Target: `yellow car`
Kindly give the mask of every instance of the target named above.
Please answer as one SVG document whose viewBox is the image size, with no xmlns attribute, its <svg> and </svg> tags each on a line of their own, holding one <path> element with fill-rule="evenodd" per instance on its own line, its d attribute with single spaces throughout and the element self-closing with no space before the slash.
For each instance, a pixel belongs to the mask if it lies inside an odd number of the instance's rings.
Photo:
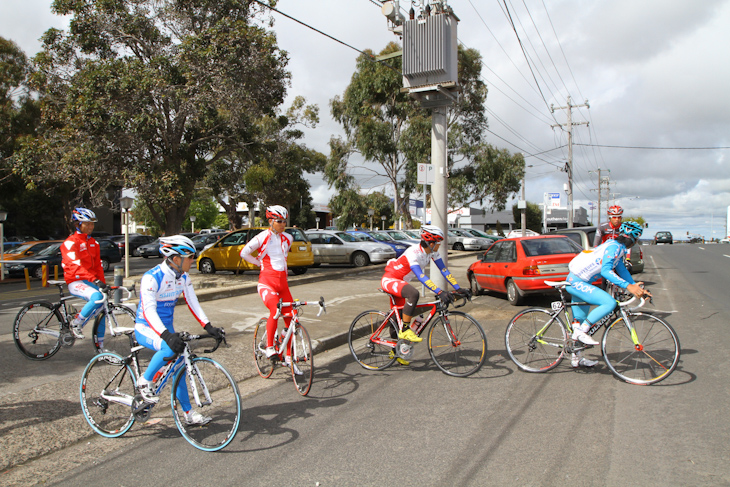
<svg viewBox="0 0 730 487">
<path fill-rule="evenodd" d="M 263 227 L 255 227 L 236 230 L 224 236 L 214 244 L 201 252 L 197 260 L 197 268 L 202 273 L 211 274 L 217 271 L 235 271 L 242 272 L 246 270 L 258 270 L 257 267 L 247 262 L 240 257 L 240 252 L 249 240 L 262 231 L 267 229 Z M 314 259 L 311 244 L 303 231 L 298 228 L 287 228 L 286 232 L 290 234 L 294 240 L 287 259 L 288 268 L 296 275 L 305 273 L 308 267 L 313 265 Z M 258 255 L 255 251 L 253 255 Z"/>
</svg>

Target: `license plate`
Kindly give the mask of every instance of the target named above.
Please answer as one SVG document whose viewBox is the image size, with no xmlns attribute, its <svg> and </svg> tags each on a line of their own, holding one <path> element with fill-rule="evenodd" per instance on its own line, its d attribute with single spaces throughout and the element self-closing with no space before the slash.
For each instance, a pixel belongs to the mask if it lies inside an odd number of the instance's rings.
<svg viewBox="0 0 730 487">
<path fill-rule="evenodd" d="M 300 251 L 306 251 L 306 246 L 299 246 L 298 249 Z"/>
</svg>

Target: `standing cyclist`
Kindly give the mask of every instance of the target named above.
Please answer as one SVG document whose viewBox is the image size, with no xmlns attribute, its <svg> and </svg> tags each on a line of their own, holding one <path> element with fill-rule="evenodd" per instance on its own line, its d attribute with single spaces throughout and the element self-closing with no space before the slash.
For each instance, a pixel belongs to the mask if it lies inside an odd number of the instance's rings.
<svg viewBox="0 0 730 487">
<path fill-rule="evenodd" d="M 572 307 L 574 320 L 581 324 L 575 327 L 572 338 L 588 345 L 598 345 L 598 342 L 586 333 L 592 326 L 614 310 L 617 304 L 616 300 L 605 291 L 591 284 L 599 275 L 623 289 L 627 290 L 639 298 L 652 295 L 641 287 L 642 281 L 636 284 L 624 264 L 624 256 L 627 249 L 634 245 L 642 233 L 642 228 L 638 223 L 630 221 L 622 224 L 615 239 L 611 239 L 591 250 L 580 253 L 569 263 L 568 285 L 565 289 L 576 299 L 590 304 Z M 591 367 L 598 362 L 587 359 L 580 352 L 572 354 L 572 367 Z M 590 305 L 598 306 L 588 313 Z"/>
<path fill-rule="evenodd" d="M 165 358 L 183 352 L 185 345 L 179 334 L 174 331 L 173 319 L 175 304 L 182 293 L 193 315 L 209 334 L 220 340 L 224 330 L 212 326 L 199 304 L 188 272 L 195 259 L 196 250 L 192 241 L 185 236 L 177 235 L 169 237 L 161 237 L 159 251 L 165 258 L 164 262 L 146 272 L 141 279 L 140 300 L 136 316 L 135 335 L 139 344 L 156 351 L 139 381 L 139 391 L 145 401 L 154 405 L 160 399 L 154 392 L 152 379 L 165 362 Z M 187 424 L 205 425 L 212 419 L 192 410 L 189 399 L 186 381 L 181 379 L 178 386 L 177 394 L 184 412 L 184 418 Z"/>
<path fill-rule="evenodd" d="M 267 359 L 276 354 L 274 343 L 278 325 L 277 312 L 277 306 L 280 300 L 291 303 L 293 299 L 288 284 L 288 272 L 287 257 L 293 241 L 293 237 L 285 231 L 288 212 L 283 206 L 275 205 L 266 208 L 266 217 L 270 225 L 269 229 L 261 232 L 252 238 L 244 247 L 240 253 L 241 258 L 254 265 L 260 267 L 259 281 L 257 289 L 262 301 L 269 311 L 266 328 L 267 346 L 265 352 Z M 286 333 L 292 318 L 284 316 L 285 327 L 282 333 Z M 291 366 L 290 350 L 287 349 L 285 359 L 285 365 Z M 281 315 L 291 312 L 291 306 L 281 308 Z M 294 372 L 298 375 L 302 375 L 295 363 Z M 258 254 L 255 258 L 252 253 L 258 250 Z"/>
<path fill-rule="evenodd" d="M 64 277 L 70 293 L 87 301 L 85 305 L 73 320 L 71 329 L 76 338 L 83 339 L 82 327 L 101 308 L 102 304 L 97 302 L 103 298 L 102 291 L 107 288 L 100 257 L 100 250 L 98 242 L 91 236 L 97 219 L 94 212 L 86 208 L 78 207 L 72 212 L 72 219 L 76 228 L 75 232 L 62 243 L 61 248 Z M 102 316 L 98 330 L 98 352 L 103 351 L 103 343 L 105 331 L 105 317 Z"/>
<path fill-rule="evenodd" d="M 441 289 L 425 274 L 424 269 L 431 260 L 437 265 L 441 273 L 457 292 L 469 294 L 468 290 L 461 289 L 442 260 L 438 250 L 441 243 L 444 239 L 444 232 L 436 226 L 427 225 L 421 227 L 420 238 L 420 244 L 411 246 L 396 259 L 388 261 L 381 283 L 383 290 L 397 297 L 395 304 L 398 306 L 403 305 L 403 329 L 398 332 L 398 338 L 414 342 L 419 342 L 423 340 L 409 327 L 419 299 L 419 291 L 408 282 L 414 276 L 423 284 L 437 295 L 443 304 L 451 303 L 452 298 L 449 292 Z M 407 361 L 399 357 L 398 362 L 404 365 L 409 365 Z"/>
<path fill-rule="evenodd" d="M 608 207 L 607 214 L 609 221 L 601 224 L 596 230 L 593 247 L 597 247 L 609 239 L 614 239 L 618 236 L 622 221 L 623 207 L 616 205 Z"/>
</svg>

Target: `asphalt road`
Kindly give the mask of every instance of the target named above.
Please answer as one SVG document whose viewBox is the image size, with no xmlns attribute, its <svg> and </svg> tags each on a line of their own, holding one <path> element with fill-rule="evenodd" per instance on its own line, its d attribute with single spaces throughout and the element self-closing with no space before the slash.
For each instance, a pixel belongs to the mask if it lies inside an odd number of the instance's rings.
<svg viewBox="0 0 730 487">
<path fill-rule="evenodd" d="M 156 411 L 159 424 L 136 426 L 123 438 L 114 440 L 93 437 L 0 474 L 0 483 L 59 485 L 139 485 L 143 484 L 214 485 L 419 485 L 730 485 L 729 425 L 726 421 L 729 389 L 727 324 L 730 317 L 730 247 L 717 245 L 644 246 L 646 269 L 641 276 L 655 295 L 653 309 L 673 325 L 683 345 L 680 367 L 664 382 L 645 388 L 616 381 L 602 362 L 594 371 L 574 372 L 566 363 L 546 374 L 520 373 L 504 353 L 503 330 L 515 311 L 502 297 L 482 296 L 468 309 L 488 331 L 489 361 L 475 377 L 460 380 L 443 375 L 431 362 L 423 345 L 412 365 L 374 373 L 358 367 L 344 347 L 317 356 L 315 382 L 308 398 L 299 397 L 281 371 L 270 381 L 257 378 L 241 382 L 243 421 L 237 437 L 225 450 L 214 455 L 197 451 L 180 437 L 163 406 Z M 340 281 L 298 286 L 297 295 L 324 294 L 331 304 L 327 318 L 346 326 L 358 310 L 376 307 L 377 274 Z M 216 301 L 215 312 L 225 314 L 247 349 L 249 322 L 262 313 L 254 295 Z M 0 422 L 0 435 L 23 434 L 6 419 Z M 462 281 L 468 261 L 454 261 L 450 267 Z M 3 411 L 3 416 L 23 414 L 22 408 Z M 24 418 L 29 428 L 43 417 Z M 537 299 L 527 304 L 548 304 L 550 299 Z M 74 394 L 68 394 L 68 407 L 73 409 Z M 223 359 L 238 361 L 235 355 Z"/>
</svg>

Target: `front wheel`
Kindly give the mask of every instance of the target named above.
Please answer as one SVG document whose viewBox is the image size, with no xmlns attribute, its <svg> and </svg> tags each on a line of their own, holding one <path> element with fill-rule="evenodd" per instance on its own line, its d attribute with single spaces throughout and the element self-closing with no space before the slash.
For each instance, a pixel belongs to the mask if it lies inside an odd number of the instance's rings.
<svg viewBox="0 0 730 487">
<path fill-rule="evenodd" d="M 476 277 L 474 274 L 470 274 L 468 277 L 470 285 L 470 289 L 472 293 L 473 296 L 477 296 L 481 294 L 483 290 L 477 281 Z"/>
<path fill-rule="evenodd" d="M 174 420 L 182 436 L 195 447 L 204 451 L 218 451 L 230 443 L 236 435 L 241 420 L 241 406 L 240 395 L 235 380 L 225 368 L 213 359 L 200 357 L 191 360 L 192 375 L 188 373 L 185 367 L 181 368 L 175 376 L 172 386 L 172 405 Z M 195 411 L 203 417 L 201 422 L 189 423 L 186 417 L 185 411 Z"/>
<path fill-rule="evenodd" d="M 104 272 L 106 272 L 109 270 L 110 264 L 109 260 L 102 258 L 101 261 L 101 265 Z"/>
<path fill-rule="evenodd" d="M 678 337 L 670 325 L 654 315 L 646 313 L 631 313 L 630 318 L 634 331 L 637 343 L 635 343 L 630 330 L 623 318 L 616 319 L 605 331 L 601 343 L 603 356 L 611 372 L 620 379 L 632 384 L 645 385 L 657 383 L 669 376 L 677 366 L 680 355 L 680 345 Z"/>
<path fill-rule="evenodd" d="M 83 413 L 87 422 L 96 433 L 106 437 L 119 437 L 128 431 L 136 420 L 132 411 L 132 402 L 136 393 L 136 379 L 129 365 L 124 365 L 122 357 L 113 353 L 101 353 L 90 360 L 83 373 L 80 388 L 80 400 Z"/>
<path fill-rule="evenodd" d="M 124 305 L 118 304 L 109 304 L 109 314 L 108 319 L 104 320 L 104 333 L 99 332 L 102 320 L 106 316 L 103 311 L 97 314 L 92 330 L 93 345 L 97 351 L 103 348 L 108 351 L 117 353 L 124 358 L 131 353 L 131 348 L 130 339 L 128 333 L 134 334 L 136 315 L 131 309 Z M 110 327 L 114 329 L 114 333 L 112 333 Z M 113 323 L 109 323 L 110 319 Z"/>
<path fill-rule="evenodd" d="M 258 373 L 263 378 L 268 378 L 272 375 L 274 368 L 272 360 L 266 357 L 265 351 L 267 347 L 267 336 L 266 329 L 267 319 L 261 319 L 256 325 L 253 338 L 253 349 L 255 362 Z"/>
<path fill-rule="evenodd" d="M 364 252 L 358 251 L 353 254 L 352 259 L 352 264 L 356 267 L 363 267 L 368 265 L 370 261 L 369 256 Z"/>
<path fill-rule="evenodd" d="M 20 310 L 16 316 L 13 327 L 13 339 L 18 350 L 26 357 L 33 360 L 44 360 L 54 355 L 61 347 L 60 334 L 62 326 L 62 319 L 60 314 L 50 302 L 40 301 L 27 304 Z"/>
<path fill-rule="evenodd" d="M 355 318 L 350 326 L 348 333 L 348 344 L 353 357 L 363 368 L 371 370 L 382 370 L 392 365 L 395 361 L 395 347 L 397 340 L 397 326 L 391 318 L 386 326 L 382 326 L 387 316 L 383 311 L 371 310 L 362 313 Z M 386 341 L 392 342 L 392 346 L 387 345 Z"/>
<path fill-rule="evenodd" d="M 198 266 L 199 267 L 199 271 L 204 274 L 214 274 L 216 271 L 215 266 L 212 260 L 208 258 L 203 258 L 200 262 Z"/>
<path fill-rule="evenodd" d="M 540 308 L 532 308 L 520 312 L 509 322 L 505 334 L 505 344 L 507 352 L 512 361 L 523 371 L 535 373 L 545 372 L 553 369 L 562 361 L 567 343 L 568 335 L 566 327 L 558 316 L 553 317 L 548 310 Z"/>
<path fill-rule="evenodd" d="M 297 275 L 301 275 L 307 272 L 308 267 L 295 267 L 291 268 L 292 273 L 296 276 Z"/>
<path fill-rule="evenodd" d="M 314 373 L 314 362 L 311 341 L 308 333 L 304 327 L 297 325 L 296 333 L 292 335 L 291 352 L 291 370 L 294 383 L 297 390 L 302 396 L 306 396 L 311 389 Z"/>
<path fill-rule="evenodd" d="M 450 311 L 447 315 L 434 318 L 428 333 L 428 348 L 432 358 L 441 371 L 448 375 L 459 377 L 466 377 L 478 371 L 486 361 L 487 347 L 487 340 L 485 332 L 479 323 L 468 314 L 456 311 Z"/>
</svg>

